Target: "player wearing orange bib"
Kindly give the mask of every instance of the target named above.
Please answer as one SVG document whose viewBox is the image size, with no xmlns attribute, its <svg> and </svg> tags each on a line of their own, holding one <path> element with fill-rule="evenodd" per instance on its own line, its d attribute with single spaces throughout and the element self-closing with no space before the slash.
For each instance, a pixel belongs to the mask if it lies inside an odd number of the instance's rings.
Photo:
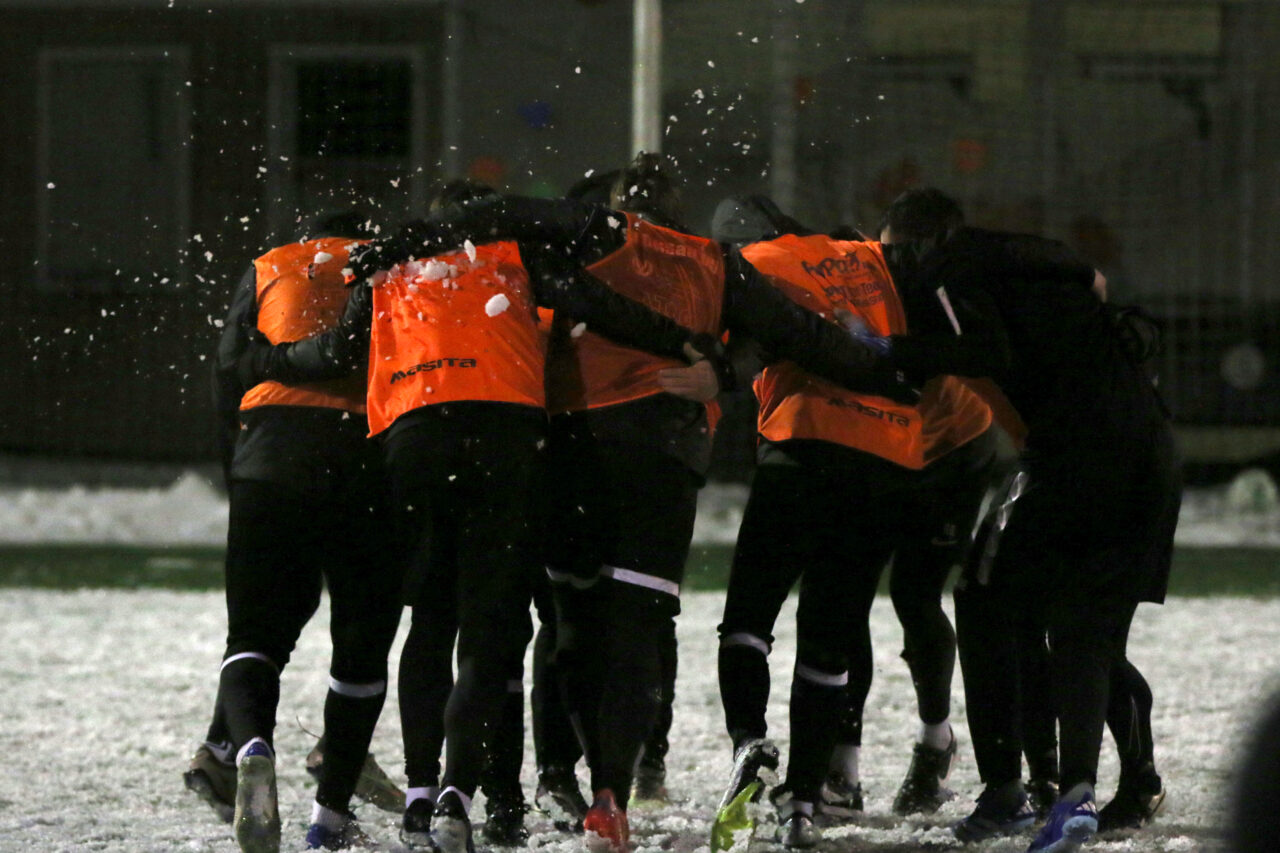
<svg viewBox="0 0 1280 853">
<path fill-rule="evenodd" d="M 348 295 L 342 272 L 363 228 L 362 217 L 349 214 L 318 226 L 344 236 L 320 236 L 279 247 L 259 257 L 235 294 L 220 343 L 216 369 L 216 401 L 228 428 L 230 513 L 226 562 L 228 637 L 220 674 L 215 720 L 202 752 L 236 758 L 234 829 L 242 850 L 278 850 L 281 825 L 276 803 L 273 736 L 281 676 L 302 629 L 319 604 L 322 580 L 329 588 L 333 648 L 325 710 L 325 757 L 313 811 L 313 823 L 328 821 L 331 838 L 351 840 L 361 836 L 348 808 L 385 698 L 388 653 L 399 622 L 399 563 L 380 547 L 380 519 L 387 509 L 388 489 L 378 449 L 366 436 L 364 382 L 343 379 L 321 382 L 238 382 L 235 369 L 255 333 L 277 342 L 293 341 L 335 325 Z M 198 754 L 185 778 L 188 786 L 217 805 L 217 766 Z"/>
<path fill-rule="evenodd" d="M 598 330 L 682 364 L 691 335 L 675 323 L 560 265 L 552 254 L 516 242 L 490 240 L 452 252 L 430 254 L 397 264 L 371 284 L 363 281 L 354 288 L 338 327 L 321 337 L 256 353 L 252 371 L 264 377 L 299 379 L 345 374 L 368 359 L 370 430 L 382 440 L 392 485 L 397 533 L 386 536 L 410 549 L 408 601 L 433 607 L 428 598 L 452 589 L 457 617 L 457 677 L 445 709 L 446 759 L 439 798 L 428 827 L 407 822 L 402 837 L 411 847 L 460 853 L 472 848 L 469 804 L 480 780 L 489 733 L 499 730 L 509 675 L 518 669 L 532 631 L 529 616 L 532 567 L 539 565 L 546 424 L 543 387 L 544 355 L 537 329 L 536 306 L 551 306 L 587 320 Z"/>
<path fill-rule="evenodd" d="M 955 636 L 939 602 L 944 581 L 966 544 L 985 488 L 994 448 L 987 431 L 992 419 L 985 405 L 953 378 L 929 383 L 915 406 L 849 391 L 810 375 L 793 363 L 766 365 L 754 383 L 758 403 L 759 462 L 739 535 L 721 627 L 720 678 L 727 726 L 735 748 L 735 769 L 721 805 L 727 808 L 752 785 L 760 769 L 778 764 L 777 748 L 764 736 L 773 624 L 789 590 L 799 581 L 798 648 L 790 699 L 791 747 L 786 783 L 773 794 L 781 809 L 779 840 L 789 847 L 811 846 L 818 839 L 812 825 L 815 810 L 846 818 L 863 807 L 857 769 L 862 711 L 872 676 L 869 612 L 881 571 L 892 556 L 895 606 L 903 620 L 907 658 L 917 690 L 922 725 L 913 765 L 894 806 L 901 813 L 935 810 L 947 793 L 940 786 L 955 750 L 948 720 Z M 803 230 L 766 199 L 755 197 L 723 204 L 717 222 L 742 239 L 749 220 L 759 240 L 744 247 L 742 254 L 791 300 L 861 334 L 902 334 L 909 326 L 879 243 L 841 240 Z"/>
<path fill-rule="evenodd" d="M 553 464 L 563 529 L 550 565 L 561 597 L 560 647 L 571 704 L 580 722 L 595 796 L 585 824 L 596 845 L 621 850 L 630 834 L 625 810 L 635 762 L 656 713 L 663 669 L 661 658 L 676 614 L 699 485 L 710 456 L 706 407 L 664 393 L 661 375 L 680 364 L 595 340 L 591 322 L 583 329 L 570 322 L 561 343 L 569 349 L 566 370 L 550 378 L 548 388 L 568 411 L 553 418 L 553 452 L 564 452 Z M 412 224 L 391 240 L 376 241 L 356 264 L 358 275 L 430 247 L 448 246 L 477 235 L 546 243 L 619 291 L 683 323 L 712 343 L 726 329 L 756 337 L 775 353 L 839 382 L 892 395 L 911 394 L 895 374 L 873 371 L 874 355 L 838 328 L 783 297 L 733 248 L 665 226 L 678 224 L 671 187 L 648 161 L 640 160 L 614 186 L 616 210 L 563 201 L 511 198 L 472 207 L 441 222 Z M 576 321 L 585 319 L 569 310 L 562 313 Z"/>
</svg>

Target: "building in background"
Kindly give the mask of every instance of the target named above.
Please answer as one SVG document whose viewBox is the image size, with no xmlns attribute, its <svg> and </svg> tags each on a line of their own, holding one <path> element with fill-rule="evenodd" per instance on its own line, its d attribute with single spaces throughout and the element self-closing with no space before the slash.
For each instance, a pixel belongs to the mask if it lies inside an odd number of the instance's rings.
<svg viewBox="0 0 1280 853">
<path fill-rule="evenodd" d="M 631 157 L 632 0 L 363 0 L 349 3 L 277 0 L 0 0 L 0 67 L 6 82 L 0 284 L 0 451 L 196 463 L 213 455 L 207 364 L 230 288 L 253 256 L 292 234 L 299 216 L 356 196 L 389 224 L 420 210 L 435 181 L 465 173 L 518 193 L 557 194 L 588 170 L 611 168 Z M 1280 453 L 1280 244 L 1270 232 L 1280 209 L 1280 4 L 1255 0 L 666 0 L 661 5 L 661 139 L 685 180 L 691 224 L 704 229 L 717 200 L 732 193 L 766 191 L 811 225 L 874 225 L 882 206 L 907 185 L 936 184 L 959 197 L 976 224 L 1041 233 L 1071 242 L 1108 273 L 1116 299 L 1139 301 L 1166 322 L 1168 347 L 1161 377 L 1193 462 L 1234 465 Z"/>
</svg>

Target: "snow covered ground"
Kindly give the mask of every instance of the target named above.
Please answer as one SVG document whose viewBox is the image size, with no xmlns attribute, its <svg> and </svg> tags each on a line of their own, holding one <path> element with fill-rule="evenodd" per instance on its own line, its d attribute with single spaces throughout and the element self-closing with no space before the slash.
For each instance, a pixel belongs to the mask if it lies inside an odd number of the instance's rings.
<svg viewBox="0 0 1280 853">
<path fill-rule="evenodd" d="M 224 545 L 228 510 L 225 498 L 202 474 L 186 471 L 167 485 L 149 488 L 94 487 L 79 485 L 38 488 L 7 485 L 0 477 L 0 543 L 59 543 L 84 542 L 168 545 Z M 1232 483 L 1219 487 L 1186 491 L 1176 540 L 1183 545 L 1280 546 L 1280 505 L 1275 484 L 1262 469 L 1252 469 L 1239 474 Z M 745 485 L 712 483 L 701 491 L 694 541 L 699 544 L 734 542 L 747 492 Z"/>
<path fill-rule="evenodd" d="M 0 750 L 6 765 L 0 776 L 0 851 L 233 851 L 229 829 L 182 787 L 181 770 L 208 722 L 224 628 L 223 599 L 217 592 L 5 590 L 0 593 L 0 720 Z M 1150 830 L 1093 844 L 1099 852 L 1215 850 L 1224 789 L 1237 743 L 1260 698 L 1280 683 L 1280 600 L 1175 599 L 1163 607 L 1143 607 L 1134 626 L 1130 655 L 1148 676 L 1156 692 L 1155 725 L 1158 759 L 1169 793 L 1166 811 Z M 681 657 L 669 771 L 672 805 L 636 807 L 632 819 L 637 851 L 705 851 L 709 821 L 730 765 L 716 686 L 715 628 L 723 598 L 717 593 L 688 594 L 680 624 Z M 907 668 L 897 656 L 902 639 L 887 601 L 880 600 L 872 612 L 877 675 L 867 711 L 863 765 L 869 812 L 860 825 L 828 831 L 821 851 L 903 851 L 955 846 L 944 826 L 964 816 L 979 788 L 964 725 L 964 707 L 957 684 L 955 707 L 962 752 L 953 785 L 962 795 L 934 816 L 903 821 L 890 815 L 890 802 L 907 764 L 915 724 Z M 302 765 L 313 740 L 301 728 L 317 730 L 326 683 L 327 618 L 322 607 L 285 674 L 277 739 L 286 850 L 300 850 L 314 788 Z M 785 699 L 795 642 L 790 611 L 785 613 L 775 654 L 771 733 L 786 741 Z M 387 712 L 380 724 L 372 751 L 397 776 L 401 750 L 393 684 Z M 549 853 L 576 853 L 581 845 L 530 815 L 531 846 Z M 367 829 L 390 851 L 400 850 L 395 818 L 363 805 L 357 809 Z M 1105 747 L 1099 794 L 1108 797 L 1118 772 L 1109 742 Z M 1026 838 L 993 841 L 970 849 L 1006 853 L 1025 849 Z M 524 780 L 530 795 L 534 775 L 527 762 Z M 756 853 L 781 848 L 761 843 Z"/>
<path fill-rule="evenodd" d="M 233 851 L 229 830 L 182 788 L 181 771 L 208 723 L 226 620 L 221 592 L 0 590 L 0 750 L 6 765 L 0 776 L 0 851 Z M 1164 607 L 1143 606 L 1134 625 L 1130 655 L 1154 685 L 1158 761 L 1170 794 L 1165 811 L 1155 826 L 1141 833 L 1096 842 L 1096 851 L 1216 851 L 1224 788 L 1240 740 L 1262 698 L 1280 686 L 1280 599 L 1174 598 Z M 668 783 L 675 801 L 666 807 L 636 806 L 631 817 L 637 852 L 705 850 L 708 824 L 730 764 L 713 667 L 722 593 L 686 594 L 680 625 L 681 661 Z M 821 851 L 899 851 L 954 847 L 945 826 L 966 814 L 979 787 L 967 742 L 963 701 L 957 678 L 954 702 L 963 755 L 953 785 L 962 795 L 933 817 L 902 821 L 888 807 L 907 764 L 915 724 L 910 680 L 900 658 L 901 634 L 887 601 L 878 601 L 873 612 L 877 678 L 868 705 L 863 765 L 868 811 L 860 825 L 828 831 Z M 0 542 L 97 542 L 216 545 L 225 541 L 226 503 L 202 477 L 190 473 L 168 487 L 147 489 L 0 488 Z M 278 744 L 286 850 L 300 849 L 313 788 L 302 762 L 313 741 L 302 729 L 317 730 L 327 679 L 327 617 L 323 609 L 304 634 L 283 682 Z M 1279 545 L 1280 525 L 1272 484 L 1253 477 L 1227 488 L 1189 493 L 1178 538 L 1184 544 Z M 711 487 L 703 493 L 697 537 L 700 542 L 732 541 L 745 492 L 737 487 Z M 771 730 L 786 746 L 785 700 L 795 643 L 790 610 L 779 623 L 779 640 L 772 659 L 775 684 Z M 401 753 L 394 683 L 372 750 L 397 777 Z M 545 819 L 533 814 L 531 846 L 550 853 L 579 851 L 579 841 L 556 833 Z M 396 819 L 363 805 L 357 810 L 369 831 L 390 851 L 399 850 Z M 1117 773 L 1109 742 L 1104 749 L 1099 795 L 1108 798 Z M 1003 853 L 1025 849 L 1026 838 L 992 841 L 975 849 Z M 526 766 L 525 783 L 531 795 L 532 770 Z M 757 852 L 781 849 L 761 842 Z"/>
</svg>

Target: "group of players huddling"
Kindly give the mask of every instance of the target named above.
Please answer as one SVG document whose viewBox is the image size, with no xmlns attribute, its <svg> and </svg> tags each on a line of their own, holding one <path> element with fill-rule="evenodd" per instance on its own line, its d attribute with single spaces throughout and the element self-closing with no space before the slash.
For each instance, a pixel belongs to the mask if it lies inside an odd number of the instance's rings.
<svg viewBox="0 0 1280 853">
<path fill-rule="evenodd" d="M 720 632 L 719 681 L 734 767 L 709 828 L 713 853 L 751 838 L 765 793 L 777 811 L 777 841 L 789 849 L 816 846 L 822 825 L 859 819 L 864 809 L 858 770 L 863 708 L 872 678 L 869 608 L 886 565 L 918 704 L 920 729 L 893 812 L 932 813 L 955 794 L 946 786 L 958 743 L 949 718 L 952 671 L 959 650 L 972 748 L 984 789 L 953 833 L 967 843 L 1040 827 L 1027 850 L 1064 853 L 1104 831 L 1144 827 L 1164 801 L 1150 737 L 1151 690 L 1125 653 L 1136 604 L 1163 600 L 1181 491 L 1169 420 L 1148 371 L 1156 335 L 1141 311 L 1107 303 L 1104 277 L 1060 243 L 965 226 L 957 203 L 935 189 L 910 189 L 885 211 L 876 240 L 845 227 L 827 235 L 802 226 L 760 195 L 725 200 L 706 239 L 684 226 L 679 192 L 657 156 L 643 154 L 625 168 L 574 187 L 565 200 L 502 196 L 469 180 L 445 184 L 427 217 L 380 237 L 359 213 L 332 215 L 255 261 L 237 288 L 215 359 L 215 395 L 225 426 L 230 512 L 226 574 L 229 628 L 212 724 L 184 779 L 231 824 L 242 851 L 278 851 L 281 841 L 273 740 L 281 671 L 328 584 L 333 648 L 322 740 L 306 762 L 319 781 L 305 842 L 310 850 L 369 846 L 349 803 L 354 795 L 404 815 L 400 837 L 409 850 L 472 853 L 471 798 L 482 789 L 488 811 L 480 834 L 491 845 L 523 844 L 523 662 L 538 613 L 531 706 L 539 783 L 533 804 L 595 851 L 626 852 L 630 797 L 661 799 L 676 666 L 675 616 L 721 394 L 755 394 L 758 462 L 735 550 Z M 774 622 L 797 582 L 799 598 L 786 775 L 765 726 Z M 398 676 L 407 786 L 402 794 L 367 752 L 386 696 L 389 653 L 405 604 L 412 610 Z M 1094 791 L 1104 725 L 1116 739 L 1122 770 L 1113 798 L 1099 811 Z M 1021 453 L 979 520 L 996 469 L 996 429 L 1005 429 Z M 942 607 L 943 585 L 958 562 L 954 630 Z M 589 772 L 589 803 L 573 769 L 581 757 Z"/>
</svg>

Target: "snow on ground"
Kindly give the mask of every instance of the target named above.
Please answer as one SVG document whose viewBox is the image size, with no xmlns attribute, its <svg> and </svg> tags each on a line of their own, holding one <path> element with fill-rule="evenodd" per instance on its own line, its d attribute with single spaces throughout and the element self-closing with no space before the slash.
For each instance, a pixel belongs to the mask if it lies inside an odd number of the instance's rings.
<svg viewBox="0 0 1280 853">
<path fill-rule="evenodd" d="M 221 592 L 0 590 L 0 751 L 8 764 L 0 775 L 0 851 L 233 851 L 229 829 L 181 787 L 181 770 L 208 723 L 226 624 Z M 1234 749 L 1263 697 L 1280 686 L 1280 601 L 1221 597 L 1171 600 L 1165 607 L 1142 606 L 1133 629 L 1130 655 L 1154 685 L 1157 757 L 1170 794 L 1165 811 L 1153 828 L 1092 845 L 1099 852 L 1214 850 Z M 227 514 L 225 499 L 202 476 L 189 472 L 165 488 L 0 487 L 0 543 L 223 544 Z M 705 852 L 708 824 L 731 763 L 715 680 L 715 634 L 723 593 L 686 594 L 680 625 L 681 657 L 668 783 L 676 801 L 666 807 L 638 806 L 631 812 L 636 851 Z M 955 847 L 945 827 L 966 814 L 979 787 L 971 756 L 963 753 L 954 784 L 962 795 L 932 817 L 898 821 L 888 809 L 907 764 L 914 730 L 914 702 L 905 665 L 898 657 L 902 638 L 887 600 L 878 600 L 872 614 L 877 676 L 867 710 L 863 761 L 868 813 L 858 826 L 829 830 L 820 851 L 898 851 Z M 302 762 L 313 741 L 302 727 L 318 730 L 327 679 L 327 618 L 323 609 L 304 634 L 283 681 L 278 741 L 285 850 L 300 850 L 313 789 Z M 1227 487 L 1188 492 L 1178 533 L 1180 544 L 1280 545 L 1280 520 L 1273 483 L 1252 474 Z M 745 488 L 711 485 L 701 495 L 696 542 L 732 542 L 740 520 Z M 786 744 L 785 702 L 794 647 L 792 610 L 782 616 L 772 662 L 776 687 L 770 710 L 772 733 Z M 397 778 L 401 752 L 394 680 L 373 750 Z M 578 853 L 580 841 L 560 835 L 540 816 L 530 816 L 531 846 L 550 853 Z M 396 819 L 363 805 L 358 810 L 367 828 L 389 851 L 399 851 Z M 1108 798 L 1118 770 L 1108 742 L 1101 771 L 1100 796 Z M 1022 851 L 1027 839 L 1000 839 L 972 848 L 987 853 Z M 954 686 L 957 732 L 967 742 L 959 679 Z M 527 765 L 524 780 L 530 794 L 534 775 Z M 756 853 L 781 848 L 761 842 Z"/>
<path fill-rule="evenodd" d="M 0 594 L 0 720 L 0 751 L 7 767 L 0 775 L 0 851 L 234 851 L 227 827 L 182 787 L 181 772 L 209 720 L 224 629 L 223 597 L 218 592 L 4 590 Z M 1163 816 L 1147 831 L 1097 842 L 1088 849 L 1101 853 L 1215 850 L 1224 789 L 1236 745 L 1259 700 L 1275 686 L 1280 666 L 1280 600 L 1203 598 L 1171 600 L 1165 607 L 1143 606 L 1134 626 L 1130 655 L 1154 685 L 1157 756 L 1170 795 Z M 672 805 L 637 805 L 632 816 L 637 853 L 706 851 L 709 821 L 730 765 L 716 685 L 715 629 L 723 594 L 688 594 L 680 624 L 681 655 L 669 773 Z M 954 716 L 963 751 L 952 785 L 962 794 L 933 817 L 899 820 L 890 814 L 891 799 L 906 768 L 915 725 L 909 677 L 899 654 L 901 638 L 888 601 L 881 599 L 872 611 L 877 676 L 868 705 L 863 766 L 869 811 L 860 825 L 828 831 L 821 853 L 955 848 L 945 826 L 966 814 L 979 787 L 964 725 L 963 701 L 957 680 Z M 305 632 L 284 678 L 277 738 L 285 851 L 300 850 L 314 788 L 302 765 L 313 739 L 301 728 L 318 729 L 326 684 L 327 618 L 325 607 Z M 783 613 L 773 664 L 772 734 L 786 744 L 785 702 L 794 647 L 793 610 Z M 398 779 L 401 755 L 394 681 L 372 751 Z M 578 853 L 579 840 L 556 833 L 545 818 L 533 814 L 531 846 L 547 853 Z M 357 814 L 386 851 L 400 851 L 396 818 L 361 804 Z M 1106 743 L 1099 787 L 1105 801 L 1115 784 L 1116 764 L 1110 742 Z M 1022 851 L 1027 838 L 997 840 L 966 849 L 992 853 Z M 523 780 L 531 795 L 534 774 L 527 760 Z M 761 840 L 754 853 L 782 850 Z M 768 838 L 773 826 L 767 820 L 759 837 Z M 483 817 L 479 799 L 472 816 Z"/>
<path fill-rule="evenodd" d="M 0 543 L 60 543 L 83 542 L 165 545 L 224 545 L 227 519 L 227 500 L 203 475 L 187 471 L 165 487 L 135 488 L 70 486 L 58 488 L 15 487 L 0 480 Z M 1280 547 L 1280 511 L 1275 484 L 1260 468 L 1242 472 L 1230 485 L 1186 491 L 1177 537 L 1178 545 L 1230 545 Z M 695 544 L 721 544 L 734 542 L 747 495 L 746 485 L 713 483 L 701 490 L 694 539 Z"/>
</svg>

